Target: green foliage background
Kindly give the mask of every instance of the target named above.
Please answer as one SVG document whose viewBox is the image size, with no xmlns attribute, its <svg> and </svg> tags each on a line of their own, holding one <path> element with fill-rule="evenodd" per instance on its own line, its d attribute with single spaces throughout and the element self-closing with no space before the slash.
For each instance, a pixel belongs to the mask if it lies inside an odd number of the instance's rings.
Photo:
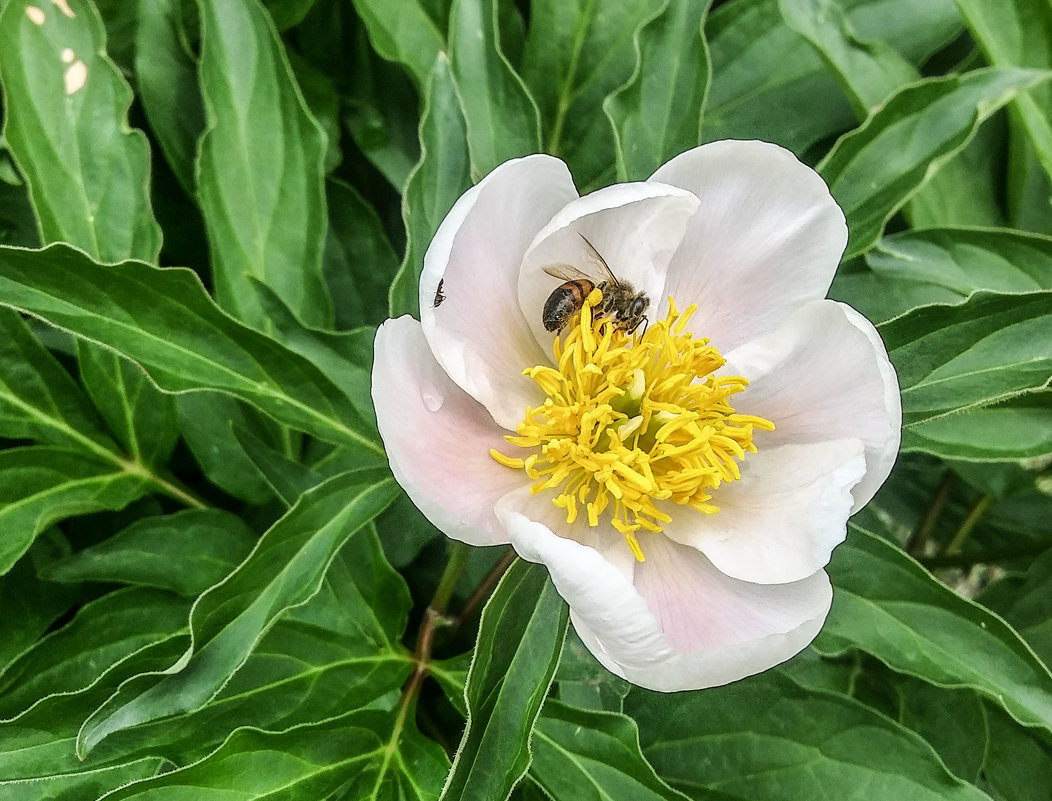
<svg viewBox="0 0 1052 801">
<path fill-rule="evenodd" d="M 286 0 L 0 0 L 0 572 L 0 796 L 6 799 L 739 799 L 955 799 L 1041 801 L 1052 797 L 1052 288 L 1052 4 L 1047 0 Z M 903 385 L 903 453 L 885 488 L 857 518 L 829 568 L 837 592 L 828 624 L 812 647 L 784 666 L 724 688 L 665 696 L 635 689 L 604 672 L 567 629 L 567 611 L 539 567 L 514 562 L 478 615 L 495 579 L 511 560 L 493 549 L 455 550 L 409 504 L 388 473 L 368 394 L 373 330 L 387 316 L 414 312 L 421 257 L 443 214 L 469 185 L 506 158 L 544 150 L 567 160 L 582 193 L 619 180 L 640 180 L 676 152 L 719 138 L 759 138 L 787 146 L 822 173 L 849 219 L 850 245 L 832 292 L 877 322 Z"/>
</svg>

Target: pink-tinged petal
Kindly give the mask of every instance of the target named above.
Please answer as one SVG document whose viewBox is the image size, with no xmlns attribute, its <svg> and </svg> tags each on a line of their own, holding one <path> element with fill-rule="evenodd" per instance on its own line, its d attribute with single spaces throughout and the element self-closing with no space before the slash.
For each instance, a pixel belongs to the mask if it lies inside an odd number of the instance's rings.
<svg viewBox="0 0 1052 801">
<path fill-rule="evenodd" d="M 831 587 L 822 571 L 794 584 L 758 585 L 738 581 L 721 574 L 699 552 L 655 534 L 642 540 L 647 560 L 634 566 L 634 585 L 622 569 L 593 548 L 554 534 L 547 527 L 516 512 L 497 509 L 517 552 L 525 559 L 546 564 L 558 591 L 570 605 L 572 623 L 591 653 L 613 673 L 643 687 L 661 691 L 689 690 L 724 684 L 761 671 L 786 660 L 811 642 L 823 623 L 831 601 Z"/>
<path fill-rule="evenodd" d="M 564 162 L 549 156 L 537 155 L 505 162 L 460 198 L 442 223 L 425 256 L 420 282 L 421 323 L 431 351 L 453 381 L 483 405 L 500 425 L 513 429 L 522 418 L 526 405 L 538 402 L 536 385 L 521 374 L 524 368 L 546 362 L 549 357 L 537 344 L 517 304 L 517 282 L 523 256 L 536 234 L 562 207 L 579 196 Z"/>
<path fill-rule="evenodd" d="M 823 570 L 794 583 L 769 585 L 743 582 L 722 574 L 699 552 L 660 536 L 643 542 L 646 559 L 636 570 L 635 586 L 659 620 L 662 630 L 680 653 L 680 659 L 647 678 L 659 689 L 674 690 L 679 682 L 691 687 L 717 686 L 760 672 L 791 658 L 813 640 L 824 622 L 832 600 L 832 588 Z"/>
<path fill-rule="evenodd" d="M 776 330 L 725 355 L 728 361 L 722 373 L 747 377 L 751 385 L 735 400 L 739 411 L 768 418 L 776 425 L 773 432 L 757 432 L 753 439 L 760 450 L 787 444 L 803 444 L 845 439 L 859 439 L 865 447 L 866 474 L 853 490 L 852 513 L 863 507 L 886 479 L 895 460 L 900 442 L 901 408 L 897 379 L 881 340 L 872 325 L 849 306 L 824 299 L 805 305 Z"/>
<path fill-rule="evenodd" d="M 519 556 L 529 561 L 544 564 L 548 569 L 555 587 L 570 606 L 571 621 L 585 643 L 600 662 L 618 676 L 630 679 L 629 672 L 660 665 L 677 657 L 675 649 L 659 629 L 657 619 L 633 587 L 631 574 L 626 575 L 622 567 L 605 557 L 600 551 L 571 539 L 556 535 L 546 526 L 500 505 L 497 512 Z"/>
<path fill-rule="evenodd" d="M 701 205 L 670 268 L 665 294 L 671 294 L 681 309 L 693 302 L 700 308 L 693 322 L 699 335 L 708 337 L 723 353 L 779 325 L 795 308 L 809 301 L 825 297 L 848 239 L 844 217 L 821 178 L 786 149 L 764 142 L 727 140 L 706 144 L 679 155 L 658 169 L 650 179 L 688 189 L 700 198 Z"/>
<path fill-rule="evenodd" d="M 746 457 L 740 480 L 722 484 L 712 495 L 720 511 L 708 516 L 687 508 L 671 512 L 673 518 L 663 531 L 674 541 L 700 550 L 720 572 L 743 581 L 765 584 L 782 584 L 802 580 L 822 569 L 827 564 L 833 549 L 845 538 L 847 521 L 853 502 L 851 491 L 865 473 L 866 467 L 862 442 L 854 439 L 811 444 L 768 447 Z"/>
<path fill-rule="evenodd" d="M 584 513 L 572 523 L 567 522 L 567 512 L 551 502 L 555 492 L 543 492 L 534 494 L 527 485 L 504 496 L 496 505 L 496 513 L 499 519 L 505 519 L 508 515 L 517 514 L 541 525 L 565 539 L 570 539 L 597 552 L 609 563 L 615 566 L 630 582 L 634 573 L 636 560 L 623 535 L 616 531 L 607 519 L 600 519 L 598 526 L 589 526 Z"/>
<path fill-rule="evenodd" d="M 382 323 L 376 337 L 371 390 L 379 428 L 395 478 L 413 502 L 432 523 L 450 537 L 473 545 L 492 545 L 508 541 L 493 511 L 496 500 L 524 483 L 524 474 L 501 466 L 489 456 L 490 449 L 508 445 L 502 438 L 506 432 L 495 424 L 485 409 L 453 383 L 434 359 L 418 322 L 407 316 Z"/>
<path fill-rule="evenodd" d="M 699 204 L 698 199 L 687 191 L 657 183 L 627 183 L 604 188 L 567 204 L 537 235 L 524 258 L 518 284 L 518 296 L 522 311 L 537 341 L 548 351 L 554 336 L 542 326 L 542 310 L 548 297 L 564 281 L 545 272 L 544 267 L 561 264 L 577 268 L 599 282 L 603 273 L 588 245 L 592 244 L 616 278 L 628 283 L 651 299 L 651 310 L 658 306 L 670 263 Z"/>
</svg>

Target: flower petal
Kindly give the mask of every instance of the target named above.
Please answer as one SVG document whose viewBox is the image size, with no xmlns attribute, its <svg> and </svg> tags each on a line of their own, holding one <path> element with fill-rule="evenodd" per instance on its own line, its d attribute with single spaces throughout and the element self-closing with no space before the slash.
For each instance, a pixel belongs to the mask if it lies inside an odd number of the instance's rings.
<svg viewBox="0 0 1052 801">
<path fill-rule="evenodd" d="M 866 468 L 862 443 L 855 439 L 812 444 L 768 447 L 746 457 L 740 480 L 722 484 L 713 494 L 720 511 L 710 516 L 684 509 L 673 512 L 673 518 L 663 531 L 676 542 L 699 549 L 723 574 L 745 581 L 766 584 L 780 584 L 802 580 L 822 569 L 828 562 L 833 549 L 845 538 L 847 521 L 853 502 L 851 491 L 864 474 Z"/>
<path fill-rule="evenodd" d="M 523 473 L 502 467 L 489 456 L 489 449 L 505 446 L 504 431 L 494 423 L 487 411 L 448 378 L 429 350 L 419 323 L 407 316 L 384 322 L 377 331 L 371 389 L 379 428 L 395 478 L 422 513 L 438 528 L 454 539 L 477 545 L 488 545 L 508 542 L 492 509 L 499 498 L 524 483 Z"/>
<path fill-rule="evenodd" d="M 615 276 L 645 294 L 655 307 L 666 280 L 668 266 L 687 229 L 689 220 L 698 207 L 700 201 L 689 192 L 659 183 L 626 183 L 601 189 L 568 204 L 539 232 L 525 255 L 518 283 L 518 296 L 522 311 L 537 341 L 549 352 L 554 335 L 546 331 L 541 321 L 545 301 L 563 281 L 544 272 L 544 266 L 563 264 L 578 269 L 599 282 L 604 276 L 583 236 L 592 244 Z"/>
<path fill-rule="evenodd" d="M 635 586 L 618 567 L 594 549 L 554 534 L 546 527 L 515 512 L 497 509 L 517 552 L 525 559 L 546 564 L 558 591 L 570 603 L 572 623 L 588 648 L 611 672 L 643 687 L 661 691 L 689 690 L 724 684 L 761 671 L 789 658 L 808 644 L 818 632 L 831 604 L 831 587 L 823 571 L 793 584 L 759 585 L 737 581 L 721 574 L 698 552 L 660 536 L 646 539 L 647 562 L 635 564 Z"/>
<path fill-rule="evenodd" d="M 812 443 L 854 438 L 861 440 L 865 448 L 866 474 L 853 490 L 852 514 L 866 504 L 890 473 L 900 443 L 901 407 L 896 375 L 877 332 L 865 318 L 846 305 L 828 300 L 812 302 L 795 312 L 777 330 L 726 354 L 727 362 L 721 373 L 744 376 L 751 382 L 736 405 L 741 412 L 766 417 L 776 425 L 773 432 L 757 432 L 754 439 L 760 451 L 786 444 Z"/>
<path fill-rule="evenodd" d="M 700 306 L 694 322 L 700 335 L 707 336 L 723 353 L 780 324 L 796 306 L 825 296 L 847 242 L 847 230 L 843 215 L 822 179 L 787 150 L 764 142 L 731 140 L 708 143 L 679 155 L 658 169 L 650 179 L 684 188 L 698 196 L 702 203 L 670 268 L 665 294 L 671 294 L 682 309 L 692 302 Z"/>
<path fill-rule="evenodd" d="M 420 307 L 423 330 L 434 355 L 454 382 L 484 406 L 498 423 L 511 430 L 521 420 L 526 405 L 537 400 L 536 385 L 520 373 L 526 367 L 546 362 L 548 357 L 534 339 L 516 301 L 518 276 L 524 253 L 538 231 L 566 204 L 578 196 L 565 163 L 551 156 L 537 155 L 504 162 L 458 200 L 439 228 L 425 256 L 420 282 Z"/>
</svg>

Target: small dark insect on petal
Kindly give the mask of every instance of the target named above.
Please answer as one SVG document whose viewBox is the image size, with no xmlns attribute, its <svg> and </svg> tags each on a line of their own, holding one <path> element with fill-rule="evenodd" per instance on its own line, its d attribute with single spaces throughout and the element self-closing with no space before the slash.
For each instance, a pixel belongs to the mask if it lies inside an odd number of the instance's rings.
<svg viewBox="0 0 1052 801">
<path fill-rule="evenodd" d="M 444 301 L 446 297 L 443 291 L 444 279 L 440 279 L 439 283 L 436 290 L 433 305 L 436 309 Z"/>
</svg>

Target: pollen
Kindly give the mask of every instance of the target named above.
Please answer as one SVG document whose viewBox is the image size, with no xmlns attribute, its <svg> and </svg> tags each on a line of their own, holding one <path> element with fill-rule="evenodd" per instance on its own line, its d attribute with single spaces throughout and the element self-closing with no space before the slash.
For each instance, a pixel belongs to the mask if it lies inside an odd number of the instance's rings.
<svg viewBox="0 0 1052 801">
<path fill-rule="evenodd" d="M 568 328 L 568 334 L 553 341 L 554 366 L 531 366 L 523 372 L 537 383 L 547 397 L 539 407 L 527 409 L 514 434 L 505 438 L 516 452 L 489 451 L 493 459 L 509 468 L 525 471 L 534 494 L 549 494 L 571 525 L 580 518 L 592 527 L 607 519 L 623 537 L 638 561 L 645 561 L 640 538 L 648 532 L 660 532 L 681 506 L 706 514 L 718 513 L 712 492 L 722 484 L 740 479 L 740 462 L 755 449 L 753 431 L 774 429 L 774 423 L 761 417 L 736 412 L 731 400 L 746 389 L 747 380 L 739 376 L 715 376 L 726 360 L 705 338 L 696 338 L 686 329 L 697 306 L 678 311 L 671 297 L 667 318 L 631 335 L 617 328 L 610 319 L 593 312 L 602 302 L 601 290 L 594 289 Z"/>
</svg>

